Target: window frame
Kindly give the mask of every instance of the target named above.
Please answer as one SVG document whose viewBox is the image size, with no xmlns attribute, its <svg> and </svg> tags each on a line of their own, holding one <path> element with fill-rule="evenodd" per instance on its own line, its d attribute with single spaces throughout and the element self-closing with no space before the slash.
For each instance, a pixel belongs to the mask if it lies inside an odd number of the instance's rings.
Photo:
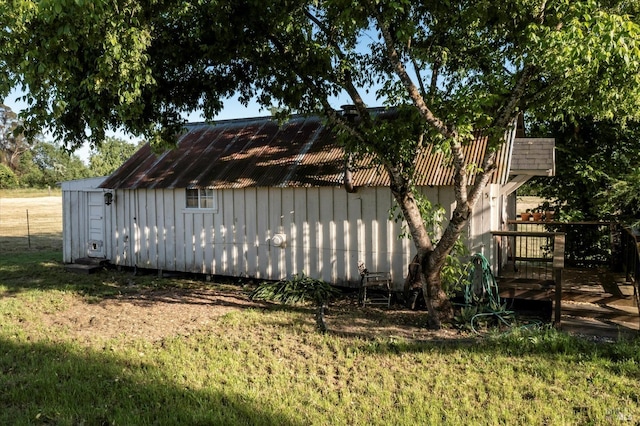
<svg viewBox="0 0 640 426">
<path fill-rule="evenodd" d="M 185 211 L 189 212 L 200 211 L 210 211 L 217 212 L 217 195 L 215 189 L 203 188 L 185 188 Z M 197 205 L 193 205 L 194 199 Z M 191 205 L 189 205 L 191 200 Z"/>
</svg>

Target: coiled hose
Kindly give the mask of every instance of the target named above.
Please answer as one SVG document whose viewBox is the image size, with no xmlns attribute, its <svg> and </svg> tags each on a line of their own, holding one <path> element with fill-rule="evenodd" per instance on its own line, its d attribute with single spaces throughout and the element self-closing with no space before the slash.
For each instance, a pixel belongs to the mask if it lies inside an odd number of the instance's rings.
<svg viewBox="0 0 640 426">
<path fill-rule="evenodd" d="M 476 307 L 478 311 L 470 320 L 470 326 L 473 332 L 479 334 L 474 325 L 475 321 L 483 317 L 494 317 L 504 324 L 510 327 L 512 324 L 505 318 L 513 315 L 513 311 L 507 310 L 500 297 L 498 284 L 493 274 L 488 260 L 480 253 L 472 255 L 468 283 L 465 285 L 464 292 L 465 307 Z"/>
</svg>

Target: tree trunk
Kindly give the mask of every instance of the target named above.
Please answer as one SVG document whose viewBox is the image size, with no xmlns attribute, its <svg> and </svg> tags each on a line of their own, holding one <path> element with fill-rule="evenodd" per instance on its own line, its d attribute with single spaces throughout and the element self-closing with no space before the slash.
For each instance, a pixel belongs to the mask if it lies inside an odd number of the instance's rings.
<svg viewBox="0 0 640 426">
<path fill-rule="evenodd" d="M 423 278 L 423 293 L 428 311 L 428 327 L 432 329 L 441 329 L 442 323 L 450 322 L 453 318 L 453 307 L 447 295 L 442 287 L 441 273 L 444 260 L 441 262 L 434 258 L 434 252 L 429 252 L 421 259 Z"/>
</svg>

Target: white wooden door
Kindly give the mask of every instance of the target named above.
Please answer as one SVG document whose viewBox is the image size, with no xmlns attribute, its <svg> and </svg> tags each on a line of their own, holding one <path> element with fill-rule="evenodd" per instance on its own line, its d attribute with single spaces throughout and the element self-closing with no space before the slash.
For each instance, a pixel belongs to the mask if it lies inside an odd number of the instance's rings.
<svg viewBox="0 0 640 426">
<path fill-rule="evenodd" d="M 104 243 L 105 239 L 105 221 L 104 216 L 105 210 L 104 197 L 102 192 L 88 192 L 88 245 L 87 256 L 92 257 L 101 258 L 105 257 L 105 247 Z"/>
</svg>

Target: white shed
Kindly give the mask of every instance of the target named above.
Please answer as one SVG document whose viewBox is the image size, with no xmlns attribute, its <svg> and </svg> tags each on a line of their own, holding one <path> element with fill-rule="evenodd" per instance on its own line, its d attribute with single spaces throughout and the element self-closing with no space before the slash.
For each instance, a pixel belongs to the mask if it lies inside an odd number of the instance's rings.
<svg viewBox="0 0 640 426">
<path fill-rule="evenodd" d="M 332 133 L 318 117 L 295 117 L 282 126 L 269 118 L 235 120 L 189 125 L 174 150 L 155 156 L 148 145 L 143 147 L 119 169 L 107 178 L 63 183 L 65 211 L 64 262 L 71 263 L 80 257 L 107 258 L 113 265 L 261 279 L 280 279 L 301 273 L 339 285 L 351 286 L 360 282 L 358 263 L 362 260 L 370 271 L 390 271 L 396 288 L 401 290 L 408 263 L 414 255 L 411 241 L 399 238 L 403 225 L 388 218 L 394 202 L 385 176 L 373 167 L 354 172 L 355 194 L 344 190 L 344 151 L 336 144 Z M 494 258 L 491 231 L 501 229 L 504 220 L 515 217 L 514 200 L 507 197 L 525 178 L 514 179 L 510 166 L 514 145 L 514 130 L 501 151 L 497 170 L 475 210 L 467 231 L 467 243 L 472 253 L 482 252 L 490 259 Z M 416 183 L 429 199 L 442 205 L 449 217 L 455 202 L 452 187 L 452 177 L 441 156 L 428 152 L 420 163 L 422 180 Z M 480 137 L 469 148 L 470 161 L 484 152 L 486 140 Z M 525 175 L 548 174 L 549 161 L 542 168 L 525 170 Z M 546 140 L 546 149 L 553 153 L 553 140 Z"/>
</svg>

